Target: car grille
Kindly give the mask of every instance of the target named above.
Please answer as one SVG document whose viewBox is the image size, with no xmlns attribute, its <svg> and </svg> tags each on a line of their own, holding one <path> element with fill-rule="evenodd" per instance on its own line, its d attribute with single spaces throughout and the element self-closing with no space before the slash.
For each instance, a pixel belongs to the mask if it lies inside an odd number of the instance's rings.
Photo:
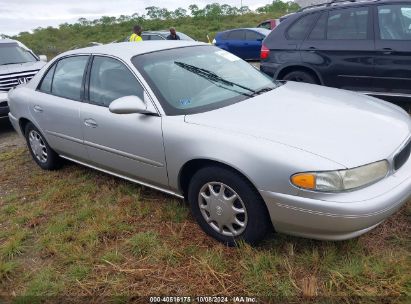
<svg viewBox="0 0 411 304">
<path fill-rule="evenodd" d="M 3 101 L 1 102 L 0 103 L 0 108 L 3 107 L 7 107 L 8 105 L 7 101 Z"/>
<path fill-rule="evenodd" d="M 394 166 L 395 170 L 399 170 L 407 161 L 410 156 L 411 152 L 411 140 L 394 158 Z"/>
<path fill-rule="evenodd" d="M 20 84 L 25 83 L 26 83 L 34 77 L 34 75 L 40 70 L 33 70 L 31 71 L 26 71 L 17 73 L 3 74 L 0 75 L 0 91 L 6 92 Z"/>
</svg>

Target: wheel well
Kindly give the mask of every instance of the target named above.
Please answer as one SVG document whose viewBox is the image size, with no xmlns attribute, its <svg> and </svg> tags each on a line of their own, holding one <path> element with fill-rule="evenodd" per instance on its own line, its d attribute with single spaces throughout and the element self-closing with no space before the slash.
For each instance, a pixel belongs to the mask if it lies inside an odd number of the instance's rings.
<svg viewBox="0 0 411 304">
<path fill-rule="evenodd" d="M 241 176 L 250 183 L 251 186 L 258 192 L 256 188 L 250 180 L 242 173 L 236 169 L 230 166 L 220 162 L 206 159 L 196 159 L 188 162 L 184 165 L 180 171 L 179 178 L 179 186 L 185 198 L 187 198 L 188 189 L 190 181 L 196 172 L 202 168 L 212 166 L 216 166 L 220 167 L 225 168 L 232 171 Z"/>
<path fill-rule="evenodd" d="M 25 130 L 28 123 L 30 123 L 30 121 L 29 120 L 25 118 L 21 118 L 19 121 L 19 125 L 23 135 L 25 135 Z"/>
<path fill-rule="evenodd" d="M 320 78 L 316 72 L 312 69 L 304 66 L 288 66 L 281 70 L 277 76 L 277 79 L 283 79 L 284 76 L 291 72 L 296 71 L 303 71 L 308 73 L 313 76 L 316 80 L 318 84 L 322 84 L 322 82 Z"/>
</svg>

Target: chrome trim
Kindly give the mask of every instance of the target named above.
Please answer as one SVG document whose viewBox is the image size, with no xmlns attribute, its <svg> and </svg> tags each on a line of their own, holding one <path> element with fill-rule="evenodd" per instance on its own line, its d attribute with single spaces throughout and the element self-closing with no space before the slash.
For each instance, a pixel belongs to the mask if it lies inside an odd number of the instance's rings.
<svg viewBox="0 0 411 304">
<path fill-rule="evenodd" d="M 144 182 L 116 173 L 112 172 L 108 170 L 97 167 L 77 160 L 71 158 L 63 155 L 60 155 L 60 157 L 87 167 L 100 171 L 113 176 L 127 180 L 131 182 L 157 190 L 163 192 L 167 194 L 172 195 L 181 199 L 184 199 L 184 196 L 175 192 Z"/>
<path fill-rule="evenodd" d="M 58 133 L 51 131 L 46 130 L 45 132 L 50 135 L 51 135 L 67 140 L 71 141 L 76 143 L 83 144 L 83 141 L 79 139 L 69 136 L 59 133 Z"/>
<path fill-rule="evenodd" d="M 145 158 L 138 156 L 125 152 L 115 149 L 111 148 L 87 141 L 84 141 L 84 145 L 101 150 L 107 152 L 119 155 L 120 156 L 144 163 L 150 165 L 157 167 L 164 167 L 164 164 Z"/>
</svg>

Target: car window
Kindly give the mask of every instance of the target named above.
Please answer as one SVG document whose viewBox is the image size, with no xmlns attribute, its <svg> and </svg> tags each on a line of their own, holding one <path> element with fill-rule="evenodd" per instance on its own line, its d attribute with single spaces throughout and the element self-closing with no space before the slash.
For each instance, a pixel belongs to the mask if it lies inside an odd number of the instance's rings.
<svg viewBox="0 0 411 304">
<path fill-rule="evenodd" d="M 256 32 L 252 31 L 246 31 L 245 34 L 245 39 L 251 41 L 263 40 L 264 38 L 264 36 Z"/>
<path fill-rule="evenodd" d="M 245 35 L 244 31 L 238 30 L 234 31 L 231 31 L 229 34 L 227 39 L 230 40 L 243 40 L 245 39 Z"/>
<path fill-rule="evenodd" d="M 146 41 L 151 40 L 151 35 L 142 34 L 142 36 L 141 36 L 143 41 Z"/>
<path fill-rule="evenodd" d="M 354 8 L 334 10 L 329 13 L 327 31 L 327 39 L 332 40 L 356 40 L 367 39 L 368 33 L 368 28 L 369 8 L 363 7 L 358 8 Z"/>
<path fill-rule="evenodd" d="M 304 16 L 296 21 L 295 23 L 291 25 L 287 32 L 287 38 L 293 40 L 303 40 L 306 36 L 312 25 L 315 21 L 318 15 L 319 14 L 309 14 L 305 16 Z"/>
<path fill-rule="evenodd" d="M 55 69 L 56 65 L 55 63 L 48 71 L 46 75 L 43 78 L 39 90 L 46 93 L 51 93 L 51 86 Z"/>
<path fill-rule="evenodd" d="M 265 28 L 270 30 L 271 28 L 271 23 L 269 22 L 265 22 L 260 24 L 256 27 L 261 28 Z"/>
<path fill-rule="evenodd" d="M 51 92 L 56 95 L 69 99 L 80 101 L 81 99 L 81 93 L 83 77 L 84 73 L 89 57 L 87 56 L 74 56 L 72 57 L 64 58 L 59 61 L 56 66 L 52 84 Z"/>
<path fill-rule="evenodd" d="M 122 63 L 115 59 L 107 57 L 96 56 L 93 61 L 90 75 L 89 94 L 89 101 L 93 104 L 108 107 L 113 100 L 121 97 L 134 95 L 143 99 L 144 93 L 143 95 L 144 90 L 130 70 Z"/>
<path fill-rule="evenodd" d="M 315 26 L 309 36 L 309 40 L 321 40 L 325 39 L 326 31 L 327 20 L 328 14 L 324 12 L 318 20 Z"/>
<path fill-rule="evenodd" d="M 386 5 L 378 7 L 378 16 L 380 32 L 380 39 L 385 40 L 411 40 L 411 5 L 399 4 L 397 5 Z"/>
<path fill-rule="evenodd" d="M 166 40 L 164 38 L 159 35 L 151 35 L 151 40 Z"/>
</svg>

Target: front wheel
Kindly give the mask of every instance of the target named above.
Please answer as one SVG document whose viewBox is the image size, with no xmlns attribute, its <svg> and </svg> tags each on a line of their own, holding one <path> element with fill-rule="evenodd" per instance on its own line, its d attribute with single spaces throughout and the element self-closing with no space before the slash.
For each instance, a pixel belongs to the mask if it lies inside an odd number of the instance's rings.
<svg viewBox="0 0 411 304">
<path fill-rule="evenodd" d="M 229 169 L 218 167 L 206 167 L 198 171 L 193 177 L 189 185 L 188 198 L 194 216 L 202 229 L 209 235 L 221 242 L 230 246 L 234 246 L 238 241 L 243 240 L 248 243 L 254 245 L 263 239 L 267 232 L 270 226 L 270 222 L 267 210 L 264 202 L 258 193 L 253 187 L 245 178 Z"/>
<path fill-rule="evenodd" d="M 35 161 L 42 169 L 47 170 L 53 170 L 58 169 L 61 165 L 61 160 L 55 151 L 51 149 L 44 137 L 41 133 L 32 123 L 28 123 L 25 129 L 25 134 L 27 145 L 32 156 Z"/>
</svg>

